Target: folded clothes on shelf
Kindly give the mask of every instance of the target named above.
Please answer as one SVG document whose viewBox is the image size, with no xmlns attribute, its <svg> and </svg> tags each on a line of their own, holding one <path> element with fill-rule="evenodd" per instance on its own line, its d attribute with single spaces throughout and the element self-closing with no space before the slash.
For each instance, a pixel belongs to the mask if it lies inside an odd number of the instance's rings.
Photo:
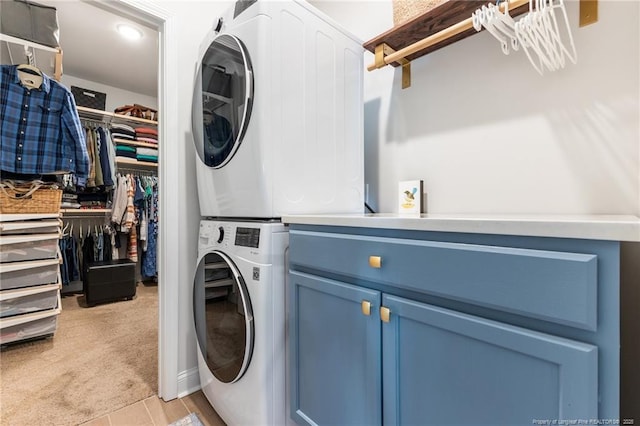
<svg viewBox="0 0 640 426">
<path fill-rule="evenodd" d="M 130 146 L 118 144 L 117 146 L 116 144 L 116 157 L 136 158 L 136 148 Z"/>
<path fill-rule="evenodd" d="M 114 138 L 135 139 L 136 133 L 133 127 L 125 124 L 117 123 L 111 123 L 111 133 Z"/>
<path fill-rule="evenodd" d="M 148 137 L 136 136 L 136 141 L 149 143 L 156 144 L 158 143 L 158 140 L 153 138 Z"/>
<path fill-rule="evenodd" d="M 158 133 L 157 129 L 146 127 L 137 127 L 133 130 L 135 130 L 136 136 L 147 136 L 145 137 L 155 136 L 157 139 Z"/>
<path fill-rule="evenodd" d="M 157 159 L 158 153 L 158 149 L 153 148 L 137 147 L 136 150 L 136 154 L 138 155 L 155 156 Z"/>
<path fill-rule="evenodd" d="M 158 159 L 158 156 L 142 155 L 138 154 L 136 157 L 137 160 L 142 161 L 157 163 Z"/>
</svg>

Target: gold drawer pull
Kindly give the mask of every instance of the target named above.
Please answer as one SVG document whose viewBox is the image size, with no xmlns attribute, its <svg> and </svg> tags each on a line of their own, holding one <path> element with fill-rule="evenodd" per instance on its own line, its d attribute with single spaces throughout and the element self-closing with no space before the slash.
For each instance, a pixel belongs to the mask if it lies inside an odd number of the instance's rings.
<svg viewBox="0 0 640 426">
<path fill-rule="evenodd" d="M 383 322 L 388 323 L 390 320 L 390 314 L 391 312 L 389 308 L 383 306 L 381 307 L 380 308 L 380 315 Z"/>
<path fill-rule="evenodd" d="M 369 256 L 369 265 L 373 268 L 381 268 L 381 260 L 382 260 L 380 256 Z"/>
<path fill-rule="evenodd" d="M 361 305 L 362 313 L 367 316 L 369 316 L 371 311 L 371 304 L 369 301 L 363 300 L 362 299 Z"/>
</svg>

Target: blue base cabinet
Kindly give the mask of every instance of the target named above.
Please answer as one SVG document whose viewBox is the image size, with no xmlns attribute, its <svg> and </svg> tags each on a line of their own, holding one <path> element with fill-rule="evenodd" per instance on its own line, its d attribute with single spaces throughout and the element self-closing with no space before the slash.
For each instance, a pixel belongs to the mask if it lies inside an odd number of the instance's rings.
<svg viewBox="0 0 640 426">
<path fill-rule="evenodd" d="M 532 420 L 566 418 L 597 418 L 597 347 L 524 329 L 397 297 L 384 295 L 383 305 L 390 310 L 390 321 L 382 326 L 383 344 L 383 399 L 384 425 L 428 425 L 466 424 L 499 425 L 532 424 Z"/>
<path fill-rule="evenodd" d="M 550 421 L 588 421 L 619 419 L 620 401 L 619 242 L 341 228 L 321 226 L 290 225 L 289 324 L 289 367 L 291 417 L 300 425 L 528 425 Z"/>
<path fill-rule="evenodd" d="M 361 300 L 368 300 L 379 307 L 381 298 L 379 292 L 303 274 L 291 273 L 290 280 L 293 290 L 294 305 L 297 309 L 294 315 L 295 323 L 296 344 L 290 346 L 296 367 L 290 372 L 295 388 L 291 390 L 292 406 L 296 407 L 294 419 L 298 424 L 339 425 L 344 424 L 381 425 L 381 383 L 380 379 L 381 359 L 380 345 L 381 341 L 379 320 L 372 316 L 363 315 L 361 311 Z"/>
</svg>

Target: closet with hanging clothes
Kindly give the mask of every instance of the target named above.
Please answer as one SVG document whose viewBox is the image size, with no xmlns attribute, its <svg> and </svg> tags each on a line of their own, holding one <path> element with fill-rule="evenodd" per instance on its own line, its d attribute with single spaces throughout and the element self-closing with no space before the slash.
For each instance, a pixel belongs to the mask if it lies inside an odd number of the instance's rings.
<svg viewBox="0 0 640 426">
<path fill-rule="evenodd" d="M 135 286 L 140 281 L 157 281 L 157 230 L 158 180 L 156 171 L 157 165 L 157 122 L 107 112 L 79 106 L 78 111 L 86 132 L 88 151 L 90 158 L 89 175 L 86 188 L 82 192 L 73 193 L 73 184 L 63 196 L 64 201 L 63 219 L 71 231 L 61 239 L 61 252 L 63 244 L 70 253 L 79 253 L 72 259 L 80 273 L 80 282 L 69 280 L 68 293 L 82 292 L 88 306 L 107 301 L 130 299 L 135 296 Z M 154 134 L 153 142 L 138 140 L 139 128 L 145 135 Z M 151 149 L 155 155 L 148 155 L 148 151 L 137 154 L 138 149 Z M 76 267 L 70 266 L 67 276 L 71 278 Z M 65 290 L 63 272 L 63 294 Z"/>
</svg>

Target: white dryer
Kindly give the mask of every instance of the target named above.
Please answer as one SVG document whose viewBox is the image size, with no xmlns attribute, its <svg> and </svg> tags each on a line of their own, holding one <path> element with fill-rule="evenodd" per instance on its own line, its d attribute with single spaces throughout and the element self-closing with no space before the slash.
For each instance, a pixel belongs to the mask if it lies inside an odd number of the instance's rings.
<svg viewBox="0 0 640 426">
<path fill-rule="evenodd" d="M 202 391 L 219 415 L 228 425 L 284 425 L 291 422 L 286 412 L 285 355 L 285 253 L 288 246 L 288 230 L 284 224 L 272 222 L 228 222 L 203 220 L 200 224 L 199 241 L 199 259 L 194 281 L 193 297 L 195 327 L 198 343 L 198 365 Z"/>
<path fill-rule="evenodd" d="M 361 42 L 319 11 L 303 1 L 260 1 L 238 2 L 218 23 L 203 42 L 194 87 L 192 118 L 193 138 L 197 152 L 196 169 L 201 217 L 276 218 L 286 214 L 363 212 L 364 203 L 363 116 L 363 50 Z"/>
</svg>

